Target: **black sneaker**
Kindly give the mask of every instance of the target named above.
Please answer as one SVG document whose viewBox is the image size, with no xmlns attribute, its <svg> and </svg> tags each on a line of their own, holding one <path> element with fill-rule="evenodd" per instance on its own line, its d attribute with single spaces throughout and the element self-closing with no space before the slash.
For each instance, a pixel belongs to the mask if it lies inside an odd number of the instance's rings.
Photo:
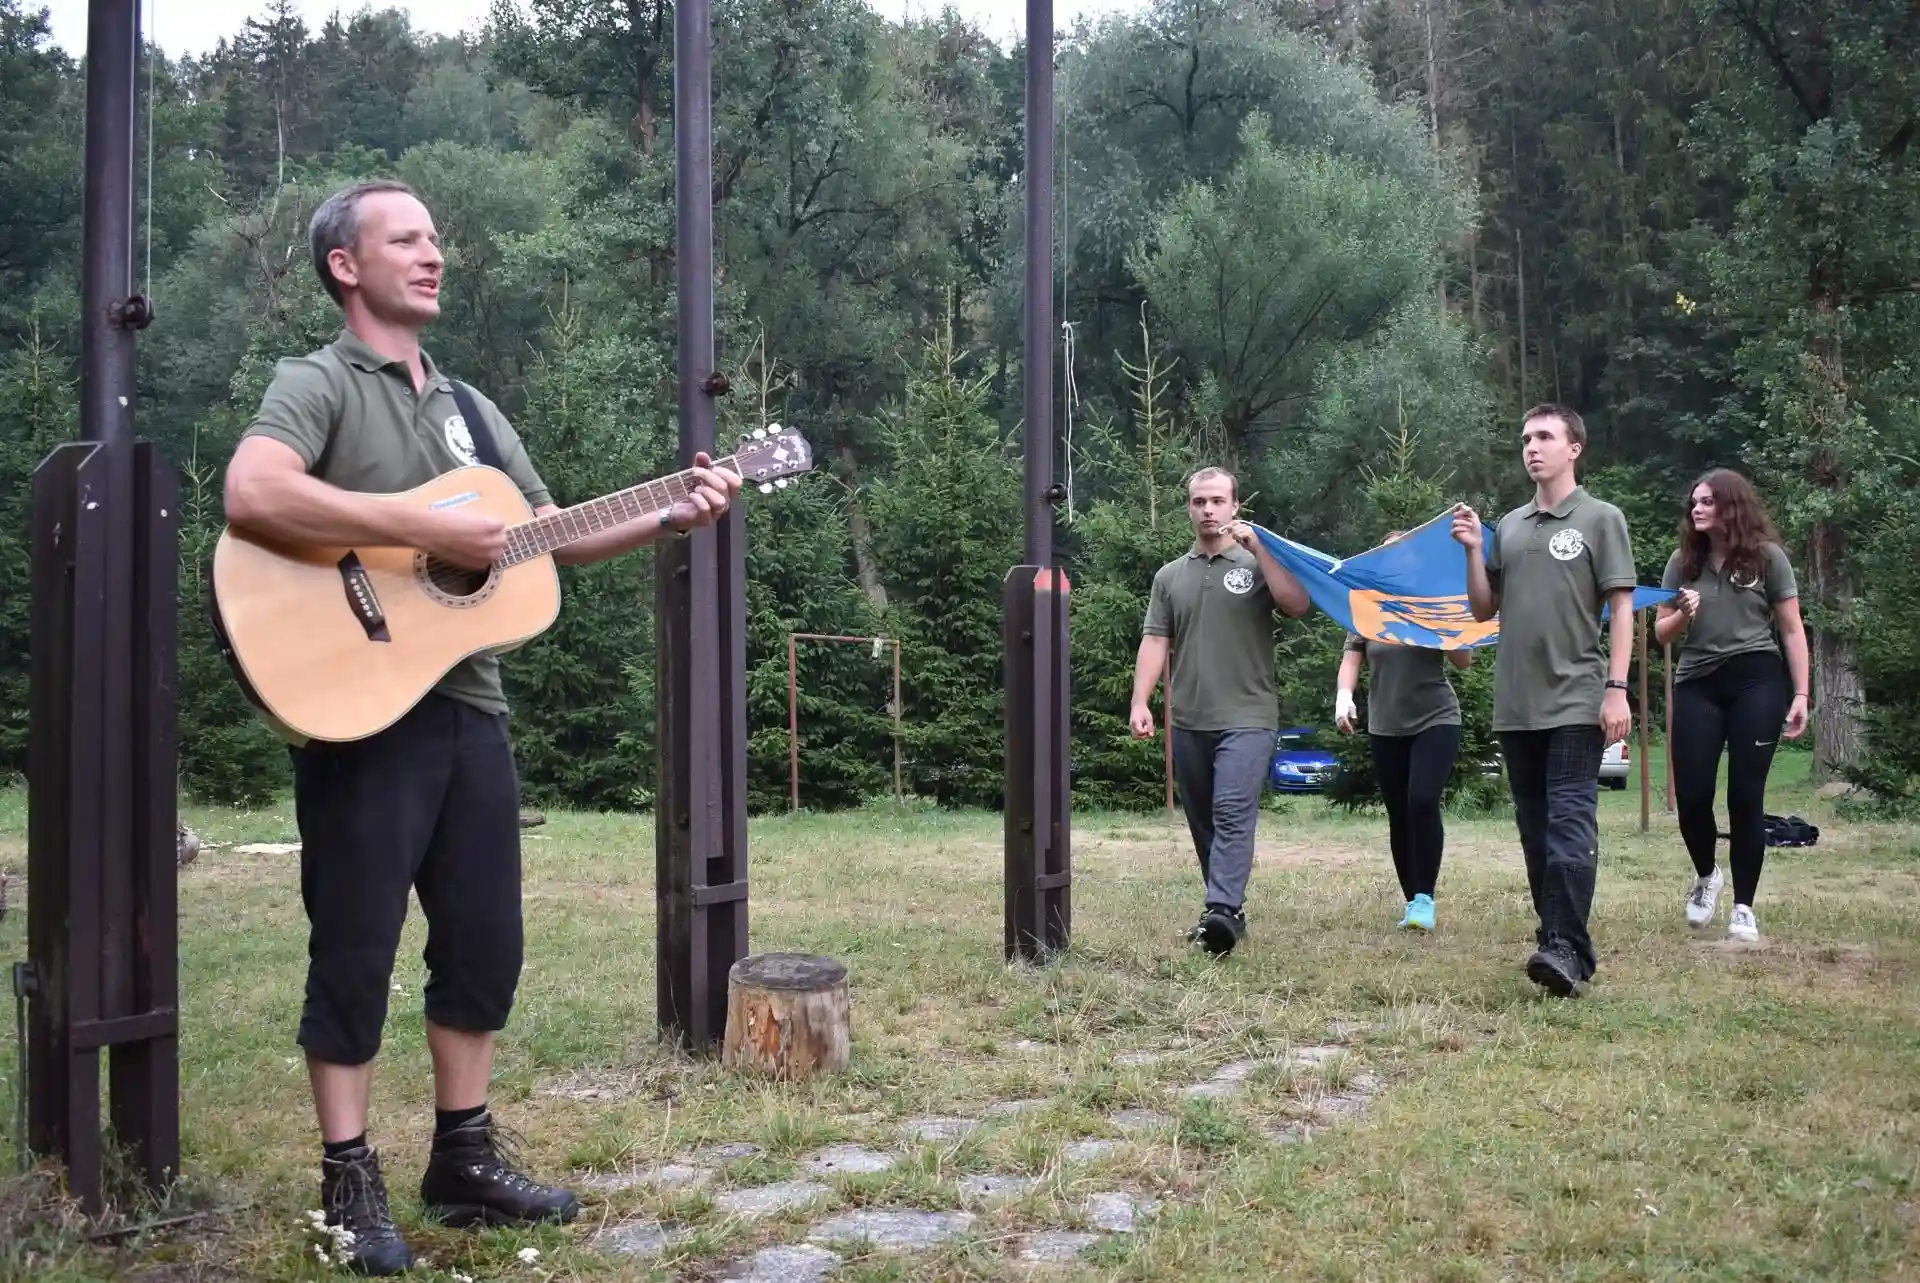
<svg viewBox="0 0 1920 1283">
<path fill-rule="evenodd" d="M 1570 998 L 1578 993 L 1580 983 L 1577 963 L 1569 950 L 1556 940 L 1549 943 L 1531 956 L 1525 968 L 1529 979 L 1557 996 Z"/>
<path fill-rule="evenodd" d="M 327 1251 L 349 1271 L 370 1276 L 395 1275 L 412 1268 L 413 1260 L 409 1247 L 393 1223 L 376 1151 L 363 1145 L 338 1158 L 322 1158 L 322 1204 L 325 1226 L 344 1232 Z"/>
<path fill-rule="evenodd" d="M 1210 907 L 1204 915 L 1197 929 L 1198 943 L 1208 954 L 1222 956 L 1229 954 L 1248 931 L 1244 911 Z"/>
<path fill-rule="evenodd" d="M 570 1190 L 538 1183 L 516 1169 L 514 1137 L 494 1125 L 490 1113 L 483 1113 L 469 1123 L 435 1137 L 420 1193 L 426 1214 L 451 1226 L 494 1225 L 525 1225 L 545 1221 L 571 1222 L 582 1208 Z"/>
</svg>

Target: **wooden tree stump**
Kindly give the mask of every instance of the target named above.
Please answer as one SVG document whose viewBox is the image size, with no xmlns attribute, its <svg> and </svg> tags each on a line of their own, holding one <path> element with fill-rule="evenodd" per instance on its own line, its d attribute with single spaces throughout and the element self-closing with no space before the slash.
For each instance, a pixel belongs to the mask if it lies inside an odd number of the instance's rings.
<svg viewBox="0 0 1920 1283">
<path fill-rule="evenodd" d="M 850 1058 L 850 1002 L 847 967 L 831 958 L 791 953 L 771 953 L 746 957 L 730 968 L 727 1019 L 721 1060 L 727 1068 L 747 1069 L 782 1080 L 796 1080 L 846 1068 Z"/>
</svg>

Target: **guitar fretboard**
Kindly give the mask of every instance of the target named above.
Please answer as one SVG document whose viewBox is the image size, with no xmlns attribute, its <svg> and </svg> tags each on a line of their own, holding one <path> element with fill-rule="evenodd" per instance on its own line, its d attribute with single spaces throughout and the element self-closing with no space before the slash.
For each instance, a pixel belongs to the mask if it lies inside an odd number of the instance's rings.
<svg viewBox="0 0 1920 1283">
<path fill-rule="evenodd" d="M 506 568 L 567 546 L 624 523 L 665 510 L 697 488 L 691 468 L 513 526 L 508 530 L 505 554 L 498 560 Z M 743 476 L 735 456 L 730 455 L 711 464 L 711 470 L 727 470 Z"/>
</svg>

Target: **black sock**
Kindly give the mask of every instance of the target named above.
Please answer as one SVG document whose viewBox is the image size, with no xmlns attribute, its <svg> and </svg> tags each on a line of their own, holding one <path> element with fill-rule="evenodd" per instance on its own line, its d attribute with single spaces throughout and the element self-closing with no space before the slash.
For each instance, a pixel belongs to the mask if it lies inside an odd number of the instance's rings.
<svg viewBox="0 0 1920 1283">
<path fill-rule="evenodd" d="M 366 1137 L 364 1132 L 349 1140 L 334 1142 L 323 1141 L 324 1157 L 335 1160 L 342 1158 L 347 1152 L 366 1146 Z"/>
<path fill-rule="evenodd" d="M 436 1109 L 436 1136 L 445 1134 L 477 1118 L 487 1111 L 486 1103 L 469 1108 L 453 1110 Z"/>
</svg>

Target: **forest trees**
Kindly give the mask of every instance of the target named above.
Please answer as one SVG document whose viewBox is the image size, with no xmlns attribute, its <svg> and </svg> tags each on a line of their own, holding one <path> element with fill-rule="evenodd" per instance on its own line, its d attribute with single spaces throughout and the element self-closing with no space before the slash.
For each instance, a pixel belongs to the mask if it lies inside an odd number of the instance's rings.
<svg viewBox="0 0 1920 1283">
<path fill-rule="evenodd" d="M 1072 503 L 1055 540 L 1073 580 L 1076 790 L 1105 805 L 1158 805 L 1161 762 L 1123 726 L 1140 610 L 1152 570 L 1187 544 L 1179 483 L 1198 462 L 1234 461 L 1253 519 L 1318 547 L 1349 552 L 1455 498 L 1495 511 L 1525 497 L 1511 443 L 1524 402 L 1564 398 L 1589 419 L 1595 482 L 1634 517 L 1644 577 L 1656 572 L 1687 481 L 1724 462 L 1754 472 L 1787 530 L 1814 634 L 1820 759 L 1894 798 L 1916 792 L 1920 573 L 1907 549 L 1920 477 L 1920 241 L 1913 236 L 1920 28 L 1904 0 L 1539 0 L 1153 0 L 1060 39 L 1057 314 L 1075 338 L 1055 381 L 1072 403 Z M 673 428 L 672 6 L 661 0 L 499 0 L 479 37 L 425 37 L 393 10 L 308 24 L 282 0 L 202 54 L 154 63 L 151 267 L 160 320 L 141 336 L 138 426 L 189 474 L 181 611 L 183 772 L 207 798 L 264 799 L 283 786 L 285 757 L 239 697 L 204 630 L 204 560 L 221 528 L 219 470 L 279 358 L 329 341 L 340 323 L 304 260 L 305 220 L 324 193 L 359 176 L 396 174 L 419 186 L 439 221 L 450 264 L 442 320 L 426 337 L 437 362 L 482 387 L 517 422 L 563 501 L 609 492 L 669 466 Z M 729 433 L 775 418 L 807 433 L 820 466 L 794 490 L 748 497 L 751 798 L 762 809 L 786 799 L 786 635 L 797 630 L 902 637 L 908 781 L 943 801 L 993 805 L 1000 775 L 999 581 L 1019 558 L 1022 58 L 950 14 L 898 23 L 861 0 L 723 0 L 715 9 L 716 318 L 720 361 L 742 391 L 720 404 Z M 0 517 L 0 694 L 25 682 L 23 478 L 75 421 L 81 68 L 19 0 L 0 0 Z M 649 557 L 566 574 L 563 622 L 505 664 L 530 795 L 577 806 L 645 806 L 651 801 L 653 620 Z M 800 652 L 803 805 L 852 806 L 890 786 L 889 666 L 852 647 Z M 1287 627 L 1277 661 L 1288 721 L 1325 723 L 1330 624 Z M 18 718 L 0 721 L 0 773 L 22 768 Z"/>
</svg>

